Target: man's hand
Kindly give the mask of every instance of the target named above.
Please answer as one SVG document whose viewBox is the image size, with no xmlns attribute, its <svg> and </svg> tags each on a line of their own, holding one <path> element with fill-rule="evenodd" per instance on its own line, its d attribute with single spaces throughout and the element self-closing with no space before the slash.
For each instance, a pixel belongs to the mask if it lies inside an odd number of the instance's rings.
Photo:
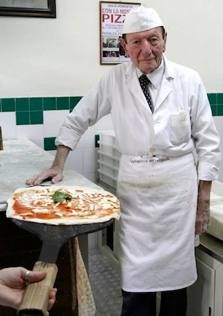
<svg viewBox="0 0 223 316">
<path fill-rule="evenodd" d="M 13 268 L 7 268 L 0 270 L 0 305 L 7 306 L 17 309 L 21 303 L 27 283 L 31 283 L 40 281 L 44 279 L 46 275 L 46 272 L 33 271 L 29 271 L 22 267 L 17 267 Z M 52 308 L 52 307 L 55 302 L 56 298 L 56 288 L 51 289 L 49 294 L 48 309 Z"/>
<path fill-rule="evenodd" d="M 45 170 L 29 179 L 26 180 L 26 184 L 30 186 L 38 185 L 42 183 L 44 181 L 50 179 L 52 183 L 56 183 L 62 180 L 63 179 L 63 175 L 64 165 L 68 155 L 71 149 L 68 147 L 61 145 L 57 147 L 57 150 L 56 155 L 52 165 L 50 168 Z"/>
<path fill-rule="evenodd" d="M 198 199 L 197 211 L 196 220 L 195 230 L 195 234 L 200 234 L 204 233 L 207 229 L 210 217 L 210 203 L 207 199 L 205 200 Z"/>
<path fill-rule="evenodd" d="M 207 229 L 210 217 L 210 194 L 212 181 L 199 181 L 198 193 L 197 208 L 196 220 L 195 229 L 195 234 L 200 234 L 204 233 Z"/>
<path fill-rule="evenodd" d="M 30 186 L 33 186 L 38 185 L 45 181 L 46 180 L 50 179 L 52 183 L 56 183 L 62 180 L 63 178 L 63 171 L 58 168 L 55 167 L 53 168 L 54 167 L 47 169 L 29 179 L 26 180 L 26 184 Z"/>
</svg>

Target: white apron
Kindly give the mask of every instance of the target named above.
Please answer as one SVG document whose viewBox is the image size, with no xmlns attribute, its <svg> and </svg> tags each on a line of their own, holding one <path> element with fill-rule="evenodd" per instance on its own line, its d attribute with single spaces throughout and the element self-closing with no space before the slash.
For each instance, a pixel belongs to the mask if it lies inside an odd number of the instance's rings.
<svg viewBox="0 0 223 316">
<path fill-rule="evenodd" d="M 122 212 L 120 224 L 120 252 L 121 274 L 121 282 L 122 289 L 132 292 L 141 292 L 173 290 L 186 287 L 192 284 L 197 278 L 194 251 L 194 237 L 196 206 L 197 202 L 197 175 L 194 161 L 192 153 L 181 157 L 159 162 L 150 162 L 148 158 L 123 155 L 120 162 L 120 166 L 118 188 L 118 193 L 121 203 Z"/>
</svg>

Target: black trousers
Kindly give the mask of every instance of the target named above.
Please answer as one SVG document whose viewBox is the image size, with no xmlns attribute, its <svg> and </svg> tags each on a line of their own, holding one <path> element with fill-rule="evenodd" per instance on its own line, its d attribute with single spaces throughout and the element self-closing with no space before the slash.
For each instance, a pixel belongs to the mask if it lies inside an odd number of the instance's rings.
<svg viewBox="0 0 223 316">
<path fill-rule="evenodd" d="M 123 302 L 121 316 L 156 316 L 156 293 L 154 292 L 139 293 L 127 292 L 122 290 Z M 186 316 L 187 310 L 187 288 L 171 291 L 167 291 L 161 292 L 161 300 L 160 311 L 159 316 Z"/>
</svg>

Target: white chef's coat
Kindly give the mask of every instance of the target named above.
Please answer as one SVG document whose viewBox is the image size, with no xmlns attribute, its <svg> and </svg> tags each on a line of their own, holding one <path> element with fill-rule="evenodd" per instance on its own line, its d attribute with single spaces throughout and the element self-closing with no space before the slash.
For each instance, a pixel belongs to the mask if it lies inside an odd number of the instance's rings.
<svg viewBox="0 0 223 316">
<path fill-rule="evenodd" d="M 170 290 L 186 287 L 194 282 L 196 278 L 196 271 L 194 253 L 194 241 L 198 178 L 202 180 L 216 180 L 220 162 L 219 138 L 213 120 L 206 92 L 200 78 L 196 72 L 182 66 L 175 64 L 164 59 L 164 72 L 154 105 L 154 113 L 152 114 L 139 83 L 136 69 L 131 62 L 119 65 L 115 67 L 99 81 L 98 85 L 89 92 L 79 103 L 65 121 L 56 140 L 57 145 L 62 144 L 74 149 L 85 130 L 105 115 L 111 113 L 113 126 L 121 155 L 118 183 L 118 195 L 120 199 L 122 212 L 120 224 L 120 249 L 121 275 L 122 288 L 127 291 L 138 292 Z M 152 154 L 171 159 L 154 163 L 149 161 Z"/>
<path fill-rule="evenodd" d="M 113 67 L 86 96 L 81 99 L 79 103 L 70 114 L 65 121 L 56 140 L 57 145 L 62 144 L 74 149 L 85 130 L 107 114 L 111 113 L 115 134 L 118 142 L 120 153 L 132 155 L 154 154 L 171 157 L 181 156 L 187 153 L 196 151 L 198 162 L 198 178 L 204 180 L 213 180 L 217 178 L 220 161 L 219 138 L 214 124 L 210 107 L 205 89 L 199 75 L 193 70 L 171 62 L 164 58 L 165 70 L 158 97 L 156 101 L 154 114 L 151 113 L 137 78 L 136 69 L 133 64 L 129 62 Z"/>
</svg>

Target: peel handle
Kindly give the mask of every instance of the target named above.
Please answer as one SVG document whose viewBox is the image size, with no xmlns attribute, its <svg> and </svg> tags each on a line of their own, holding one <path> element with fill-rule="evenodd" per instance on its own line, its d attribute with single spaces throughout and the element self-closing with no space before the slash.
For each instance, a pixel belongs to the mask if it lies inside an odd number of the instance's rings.
<svg viewBox="0 0 223 316">
<path fill-rule="evenodd" d="M 56 278 L 58 269 L 55 263 L 46 263 L 41 261 L 37 261 L 34 266 L 33 271 L 37 271 L 46 272 L 46 277 L 42 281 L 29 284 L 26 289 L 23 298 L 23 300 L 18 310 L 18 316 L 45 316 L 47 313 L 49 296 L 49 292 L 51 288 L 53 288 Z"/>
</svg>

